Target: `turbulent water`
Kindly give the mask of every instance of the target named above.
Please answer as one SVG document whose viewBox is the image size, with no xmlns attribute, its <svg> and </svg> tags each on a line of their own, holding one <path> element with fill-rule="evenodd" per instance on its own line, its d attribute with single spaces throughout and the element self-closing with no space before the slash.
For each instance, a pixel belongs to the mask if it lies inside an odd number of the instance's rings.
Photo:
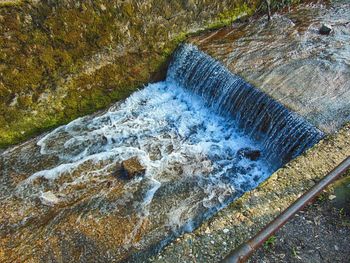
<svg viewBox="0 0 350 263">
<path fill-rule="evenodd" d="M 133 249 L 146 250 L 152 243 L 160 247 L 173 236 L 177 236 L 184 231 L 190 231 L 211 215 L 245 192 L 254 188 L 271 174 L 275 167 L 267 161 L 261 145 L 239 130 L 234 119 L 219 115 L 208 108 L 202 97 L 185 88 L 170 77 L 166 81 L 152 84 L 133 94 L 124 103 L 118 103 L 105 112 L 78 119 L 26 144 L 10 149 L 2 154 L 0 164 L 3 168 L 0 185 L 3 196 L 14 210 L 10 214 L 17 215 L 15 224 L 4 221 L 2 227 L 6 232 L 17 227 L 23 228 L 28 222 L 37 222 L 39 228 L 44 225 L 48 235 L 52 235 L 51 224 L 66 228 L 66 217 L 78 217 L 73 220 L 75 229 L 96 229 L 96 223 L 109 217 L 108 224 L 122 225 L 105 234 L 109 240 L 113 240 L 117 258 L 125 258 Z M 135 156 L 146 169 L 146 175 L 130 180 L 120 179 L 117 173 L 119 163 Z M 261 157 L 254 161 L 245 157 L 241 149 L 248 149 L 261 151 Z M 53 212 L 58 213 L 49 224 L 46 219 Z"/>
<path fill-rule="evenodd" d="M 201 98 L 187 91 L 171 80 L 149 85 L 142 90 L 134 94 L 123 103 L 119 104 L 100 116 L 83 118 L 78 119 L 65 126 L 59 128 L 42 138 L 38 143 L 42 155 L 56 156 L 59 160 L 58 165 L 50 169 L 38 171 L 26 179 L 18 188 L 19 193 L 24 191 L 31 182 L 40 177 L 52 180 L 57 180 L 61 177 L 70 177 L 69 182 L 64 182 L 55 194 L 70 197 L 64 192 L 73 185 L 110 172 L 117 168 L 115 164 L 132 157 L 137 157 L 146 169 L 145 178 L 139 178 L 126 184 L 126 188 L 139 187 L 141 181 L 147 182 L 143 185 L 144 197 L 137 212 L 143 215 L 147 214 L 147 205 L 151 203 L 154 195 L 162 184 L 174 180 L 187 180 L 192 177 L 196 182 L 196 187 L 200 188 L 206 195 L 197 204 L 189 203 L 190 205 L 198 206 L 202 205 L 210 211 L 225 204 L 234 197 L 257 186 L 271 174 L 271 168 L 264 158 L 254 162 L 236 153 L 243 148 L 262 150 L 259 145 L 255 143 L 245 135 L 238 131 L 234 121 L 211 112 L 205 105 Z M 184 214 L 189 207 L 183 207 L 179 205 L 176 210 L 169 210 L 168 223 L 175 229 L 183 226 L 190 218 Z M 55 187 L 44 190 L 40 185 L 35 191 L 32 187 L 31 195 L 49 191 L 54 191 Z M 123 201 L 131 193 L 126 192 Z M 182 212 L 174 215 L 179 208 Z M 89 169 L 85 171 L 87 164 Z M 185 216 L 185 220 L 180 219 Z"/>
<path fill-rule="evenodd" d="M 186 231 L 191 231 L 204 220 L 236 198 L 255 187 L 270 176 L 273 171 L 288 160 L 296 156 L 317 141 L 323 135 L 306 122 L 223 68 L 220 64 L 190 45 L 185 45 L 177 52 L 168 72 L 168 80 L 150 85 L 132 95 L 124 102 L 118 103 L 105 112 L 78 119 L 43 136 L 8 150 L 0 156 L 1 175 L 0 180 L 1 199 L 6 199 L 6 210 L 10 217 L 0 218 L 0 234 L 19 233 L 21 245 L 31 241 L 30 236 L 35 235 L 38 242 L 57 235 L 63 246 L 74 248 L 81 245 L 95 252 L 96 258 L 110 260 L 136 259 L 139 252 L 157 250 L 172 238 Z M 124 161 L 135 156 L 145 168 L 146 174 L 129 180 L 122 179 L 118 174 L 119 164 Z M 70 259 L 77 252 L 63 249 L 61 253 Z M 50 247 L 58 245 L 49 239 L 46 253 L 51 256 Z M 248 157 L 251 150 L 261 154 Z M 24 258 L 28 251 L 21 251 Z"/>
</svg>

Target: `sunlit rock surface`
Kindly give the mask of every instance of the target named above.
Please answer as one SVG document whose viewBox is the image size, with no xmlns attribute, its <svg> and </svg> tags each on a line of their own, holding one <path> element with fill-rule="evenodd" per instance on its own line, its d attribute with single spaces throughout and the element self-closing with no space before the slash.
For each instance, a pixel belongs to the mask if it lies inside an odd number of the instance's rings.
<svg viewBox="0 0 350 263">
<path fill-rule="evenodd" d="M 267 22 L 266 17 L 244 23 L 236 23 L 231 27 L 212 32 L 195 37 L 191 41 L 200 47 L 204 51 L 223 62 L 231 71 L 242 76 L 249 82 L 253 84 L 285 105 L 303 116 L 315 125 L 326 132 L 334 132 L 346 122 L 350 120 L 350 7 L 349 1 L 334 1 L 331 5 L 321 4 L 314 4 L 302 5 L 284 14 L 275 14 L 271 22 Z M 329 24 L 332 28 L 332 32 L 328 35 L 322 35 L 318 32 L 322 24 Z"/>
</svg>

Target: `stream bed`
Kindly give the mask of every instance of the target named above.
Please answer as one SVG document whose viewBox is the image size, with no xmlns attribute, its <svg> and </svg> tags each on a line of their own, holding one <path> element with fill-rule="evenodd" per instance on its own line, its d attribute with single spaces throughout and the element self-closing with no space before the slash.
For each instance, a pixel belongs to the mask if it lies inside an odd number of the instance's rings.
<svg viewBox="0 0 350 263">
<path fill-rule="evenodd" d="M 46 134 L 3 152 L 0 156 L 1 175 L 0 180 L 0 208 L 3 212 L 0 217 L 0 244 L 9 261 L 14 260 L 48 261 L 57 259 L 91 261 L 142 261 L 184 232 L 191 232 L 205 220 L 247 191 L 255 188 L 281 166 L 315 144 L 323 137 L 323 133 L 303 119 L 237 76 L 231 73 L 222 65 L 192 45 L 182 45 L 175 54 L 165 81 L 148 85 L 122 102 L 117 103 L 104 112 L 77 119 Z M 132 158 L 137 159 L 145 170 L 145 174 L 127 180 L 121 176 L 118 168 L 122 162 Z"/>
</svg>

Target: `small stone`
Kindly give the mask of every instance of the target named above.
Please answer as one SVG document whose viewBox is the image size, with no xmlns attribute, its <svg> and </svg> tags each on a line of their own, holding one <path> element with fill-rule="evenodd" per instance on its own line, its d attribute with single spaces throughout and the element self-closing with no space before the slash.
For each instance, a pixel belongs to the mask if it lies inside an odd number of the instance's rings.
<svg viewBox="0 0 350 263">
<path fill-rule="evenodd" d="M 319 29 L 319 33 L 323 35 L 329 35 L 332 30 L 332 27 L 330 25 L 326 24 L 322 24 L 321 28 Z"/>
<path fill-rule="evenodd" d="M 49 206 L 53 206 L 61 201 L 56 197 L 56 195 L 50 191 L 47 192 L 43 192 L 39 198 L 42 203 L 43 204 Z"/>
<path fill-rule="evenodd" d="M 328 199 L 329 197 L 329 200 L 332 200 L 336 198 L 336 196 L 334 195 L 329 195 Z"/>
<path fill-rule="evenodd" d="M 139 160 L 135 157 L 133 158 L 131 158 L 122 162 L 121 167 L 121 172 L 124 177 L 128 179 L 131 179 L 137 176 L 143 176 L 145 173 L 146 169 L 140 164 Z"/>
<path fill-rule="evenodd" d="M 210 241 L 211 244 L 215 244 L 215 241 L 211 240 L 213 241 Z"/>
<path fill-rule="evenodd" d="M 339 249 L 340 248 L 336 245 L 334 245 L 335 250 L 338 251 Z"/>
<path fill-rule="evenodd" d="M 229 232 L 229 229 L 223 229 L 223 233 L 226 234 Z"/>
</svg>

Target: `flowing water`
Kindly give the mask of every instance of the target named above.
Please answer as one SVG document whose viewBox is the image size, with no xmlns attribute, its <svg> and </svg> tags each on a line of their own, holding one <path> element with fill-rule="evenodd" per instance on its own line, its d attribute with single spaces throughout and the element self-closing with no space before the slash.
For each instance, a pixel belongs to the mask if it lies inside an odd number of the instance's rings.
<svg viewBox="0 0 350 263">
<path fill-rule="evenodd" d="M 105 112 L 78 119 L 43 136 L 8 150 L 1 155 L 0 164 L 2 168 L 0 187 L 2 191 L 1 200 L 5 200 L 9 217 L 1 218 L 0 232 L 3 237 L 17 231 L 22 243 L 33 241 L 27 236 L 36 235 L 37 240 L 46 240 L 48 236 L 61 236 L 60 242 L 73 242 L 71 246 L 76 246 L 73 236 L 82 235 L 90 241 L 83 244 L 96 251 L 107 251 L 104 256 L 121 260 L 151 248 L 158 249 L 171 239 L 185 231 L 191 231 L 205 219 L 245 192 L 254 188 L 271 175 L 275 169 L 313 145 L 322 137 L 322 133 L 301 118 L 228 71 L 220 64 L 191 45 L 184 45 L 177 52 L 170 66 L 166 81 L 149 85 L 132 95 L 124 102 L 118 103 Z M 146 169 L 146 175 L 129 180 L 121 179 L 117 173 L 118 163 L 136 156 Z M 243 153 L 251 150 L 260 151 L 260 158 L 249 158 Z M 50 239 L 45 247 L 49 250 L 54 245 Z M 68 254 L 69 250 L 60 252 Z"/>
<path fill-rule="evenodd" d="M 213 109 L 220 114 L 233 117 L 241 129 L 250 136 L 262 142 L 264 152 L 268 153 L 268 157 L 270 162 L 277 167 L 296 157 L 306 149 L 318 142 L 322 138 L 323 133 L 300 117 L 269 97 L 265 94 L 229 71 L 220 63 L 191 45 L 184 45 L 179 49 L 171 66 L 169 72 L 169 78 L 175 79 L 179 83 L 189 89 L 202 96 Z"/>
<path fill-rule="evenodd" d="M 100 116 L 83 118 L 78 119 L 49 133 L 37 142 L 42 156 L 57 156 L 57 164 L 50 169 L 41 170 L 34 173 L 21 183 L 17 188 L 18 195 L 39 195 L 44 192 L 52 191 L 66 199 L 74 198 L 67 193 L 72 186 L 95 178 L 99 181 L 105 174 L 114 173 L 117 169 L 116 163 L 136 156 L 147 170 L 144 178 L 138 178 L 129 182 L 125 186 L 128 190 L 122 200 L 129 198 L 131 192 L 142 184 L 143 197 L 141 202 L 136 205 L 139 214 L 148 215 L 148 206 L 152 201 L 154 195 L 164 182 L 195 180 L 198 188 L 206 194 L 202 201 L 190 205 L 198 206 L 202 205 L 209 210 L 226 203 L 234 197 L 256 186 L 271 174 L 271 165 L 263 158 L 256 161 L 252 161 L 239 155 L 238 151 L 243 148 L 262 150 L 260 146 L 243 133 L 239 132 L 234 121 L 211 112 L 199 97 L 185 90 L 175 82 L 167 81 L 161 83 L 151 84 L 142 90 L 134 94 L 123 103 L 115 106 Z M 174 216 L 173 211 L 169 210 L 168 224 L 175 228 L 180 227 L 190 219 L 186 214 L 189 207 L 177 207 L 186 213 Z M 70 179 L 59 184 L 59 191 L 55 191 L 58 183 L 53 183 L 48 186 L 40 185 L 33 187 L 32 182 L 40 177 L 54 182 L 65 177 Z M 180 219 L 185 216 L 185 220 Z"/>
</svg>

